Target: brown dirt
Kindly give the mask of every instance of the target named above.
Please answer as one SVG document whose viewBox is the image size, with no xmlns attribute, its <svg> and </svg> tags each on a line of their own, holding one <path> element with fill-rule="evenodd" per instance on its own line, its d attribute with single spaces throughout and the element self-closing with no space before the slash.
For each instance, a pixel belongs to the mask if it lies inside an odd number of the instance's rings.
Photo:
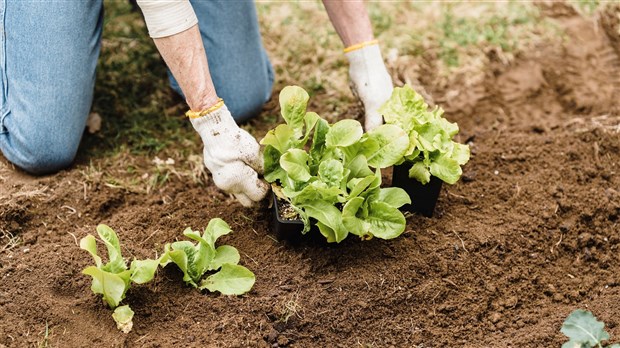
<svg viewBox="0 0 620 348">
<path fill-rule="evenodd" d="M 315 243 L 292 244 L 272 238 L 267 207 L 244 209 L 211 185 L 204 187 L 177 180 L 150 194 L 131 193 L 99 183 L 84 183 L 80 167 L 46 178 L 31 178 L 14 171 L 6 164 L 0 165 L 0 347 L 25 347 L 44 342 L 45 324 L 49 325 L 48 344 L 61 347 L 122 346 L 135 347 L 167 347 L 179 344 L 194 347 L 348 347 L 357 346 L 396 347 L 559 347 L 564 338 L 558 331 L 564 318 L 575 308 L 587 308 L 607 323 L 611 335 L 620 341 L 620 182 L 619 43 L 617 13 L 606 13 L 596 23 L 555 5 L 544 10 L 568 31 L 565 42 L 548 42 L 505 65 L 490 52 L 485 78 L 473 84 L 454 82 L 450 93 L 429 83 L 423 85 L 461 126 L 460 140 L 471 142 L 473 156 L 460 183 L 443 189 L 434 219 L 408 215 L 408 228 L 402 237 L 389 241 L 373 240 L 366 242 L 350 239 L 334 247 Z M 257 279 L 254 289 L 242 298 L 203 294 L 182 284 L 180 272 L 171 265 L 159 272 L 155 282 L 130 289 L 126 301 L 136 311 L 134 331 L 127 335 L 117 332 L 109 309 L 89 290 L 90 278 L 79 273 L 91 260 L 77 247 L 76 240 L 93 231 L 97 223 L 106 223 L 118 231 L 126 257 L 152 257 L 163 244 L 177 239 L 185 227 L 203 228 L 212 217 L 223 217 L 236 232 L 221 239 L 241 250 L 242 263 L 254 271 Z M 18 237 L 22 242 L 11 249 L 8 236 Z"/>
</svg>

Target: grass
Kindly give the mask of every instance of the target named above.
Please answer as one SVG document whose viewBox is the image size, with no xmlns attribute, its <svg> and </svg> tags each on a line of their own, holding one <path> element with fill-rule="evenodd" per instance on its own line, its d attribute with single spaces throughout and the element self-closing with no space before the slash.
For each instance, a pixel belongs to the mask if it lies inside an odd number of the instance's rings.
<svg viewBox="0 0 620 348">
<path fill-rule="evenodd" d="M 146 33 L 146 29 L 139 13 L 131 11 L 131 6 L 125 1 L 105 1 L 106 12 L 100 59 L 98 65 L 93 111 L 99 113 L 103 120 L 101 132 L 85 137 L 85 148 L 91 156 L 107 156 L 119 152 L 128 151 L 134 154 L 152 155 L 160 152 L 169 146 L 178 143 L 192 134 L 191 125 L 182 117 L 185 107 L 180 99 L 175 96 L 168 86 L 166 69 L 158 54 L 152 41 Z"/>
<path fill-rule="evenodd" d="M 620 3 L 620 0 L 570 0 L 569 3 L 573 5 L 577 10 L 584 14 L 589 15 L 593 14 L 597 10 L 602 6 L 609 4 L 616 4 Z"/>
<path fill-rule="evenodd" d="M 145 192 L 151 192 L 176 177 L 201 182 L 207 175 L 198 169 L 202 144 L 183 114 L 188 106 L 170 90 L 165 66 L 147 32 L 139 12 L 133 12 L 127 1 L 105 0 L 104 31 L 93 108 L 103 119 L 102 130 L 93 135 L 86 135 L 79 156 L 86 180 L 95 176 L 97 170 L 105 170 L 103 176 L 107 185 Z M 491 49 L 508 62 L 517 53 L 553 32 L 532 3 L 514 2 L 476 2 L 456 3 L 434 2 L 368 2 L 368 9 L 375 33 L 381 42 L 383 52 L 397 84 L 412 83 L 422 80 L 438 89 L 447 88 L 456 74 L 480 75 Z M 360 115 L 348 86 L 347 63 L 342 51 L 342 45 L 319 1 L 292 1 L 288 2 L 258 2 L 257 9 L 264 44 L 269 54 L 276 73 L 274 96 L 286 85 L 297 84 L 305 88 L 312 95 L 310 108 L 330 120 Z M 271 99 L 262 115 L 243 127 L 259 138 L 272 126 L 279 122 L 276 97 Z M 163 167 L 152 162 L 156 156 L 162 159 L 171 158 L 176 164 Z"/>
<path fill-rule="evenodd" d="M 46 320 L 45 324 L 45 328 L 43 332 L 42 332 L 44 336 L 41 342 L 38 343 L 37 347 L 40 348 L 44 348 L 48 347 L 49 343 L 49 336 L 50 332 L 49 330 L 48 321 Z"/>
<path fill-rule="evenodd" d="M 7 251 L 9 251 L 16 247 L 21 243 L 21 239 L 19 237 L 8 231 L 5 231 L 0 228 L 0 253 Z"/>
</svg>

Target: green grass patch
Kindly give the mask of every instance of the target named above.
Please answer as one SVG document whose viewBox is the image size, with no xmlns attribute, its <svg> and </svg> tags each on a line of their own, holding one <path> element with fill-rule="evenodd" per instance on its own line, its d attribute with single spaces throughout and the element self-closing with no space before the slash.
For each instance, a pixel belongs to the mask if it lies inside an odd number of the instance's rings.
<svg viewBox="0 0 620 348">
<path fill-rule="evenodd" d="M 126 149 L 135 154 L 156 154 L 171 145 L 179 142 L 192 134 L 191 124 L 182 116 L 186 105 L 169 87 L 165 64 L 161 59 L 152 40 L 148 35 L 140 13 L 132 11 L 128 2 L 105 1 L 105 17 L 101 53 L 98 63 L 93 111 L 99 113 L 103 120 L 101 131 L 93 135 L 87 135 L 84 140 L 84 148 L 88 156 L 100 157 L 110 155 Z"/>
</svg>

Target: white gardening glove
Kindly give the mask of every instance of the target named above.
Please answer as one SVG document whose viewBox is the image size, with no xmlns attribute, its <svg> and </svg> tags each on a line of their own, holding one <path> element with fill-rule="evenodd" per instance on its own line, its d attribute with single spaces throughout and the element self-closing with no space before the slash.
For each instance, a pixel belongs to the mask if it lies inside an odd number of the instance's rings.
<svg viewBox="0 0 620 348">
<path fill-rule="evenodd" d="M 255 138 L 243 129 L 239 128 L 227 107 L 222 102 L 222 106 L 206 115 L 196 118 L 190 118 L 193 127 L 201 136 L 204 146 L 204 163 L 206 167 L 212 174 L 213 180 L 217 187 L 226 192 L 234 195 L 241 204 L 247 207 L 264 198 L 268 190 L 268 185 L 258 178 L 258 174 L 263 172 L 263 159 L 260 153 L 260 147 Z"/>
<path fill-rule="evenodd" d="M 386 101 L 390 98 L 393 90 L 393 83 L 382 58 L 378 43 L 373 42 L 370 44 L 365 44 L 355 45 L 345 49 L 345 54 L 350 63 L 349 74 L 351 85 L 351 89 L 354 95 L 360 99 L 365 111 L 365 130 L 369 131 L 384 123 L 382 117 L 376 110 Z"/>
</svg>

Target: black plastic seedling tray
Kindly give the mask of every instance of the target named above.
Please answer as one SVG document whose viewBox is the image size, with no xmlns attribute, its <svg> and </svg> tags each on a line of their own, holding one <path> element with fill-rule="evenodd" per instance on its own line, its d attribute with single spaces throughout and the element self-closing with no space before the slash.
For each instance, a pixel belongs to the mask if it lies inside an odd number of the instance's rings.
<svg viewBox="0 0 620 348">
<path fill-rule="evenodd" d="M 272 211 L 272 231 L 280 238 L 286 238 L 287 236 L 300 235 L 302 230 L 303 230 L 304 224 L 302 220 L 289 220 L 281 218 L 280 208 L 278 204 L 278 200 L 276 195 L 272 193 L 273 206 Z"/>
<path fill-rule="evenodd" d="M 407 204 L 401 207 L 401 210 L 407 211 L 420 214 L 426 217 L 432 217 L 442 187 L 443 181 L 433 176 L 431 176 L 430 182 L 424 185 L 414 179 L 409 178 L 409 170 L 412 166 L 412 162 L 407 162 L 393 167 L 392 186 L 404 189 L 411 198 L 412 204 Z"/>
<path fill-rule="evenodd" d="M 304 235 L 302 232 L 304 225 L 303 220 L 288 220 L 281 217 L 277 196 L 272 191 L 272 210 L 271 229 L 278 239 L 283 240 L 287 240 L 294 243 L 298 243 L 304 241 L 309 241 L 322 244 L 327 243 L 325 239 L 316 226 L 317 225 L 312 224 L 310 231 Z"/>
</svg>

